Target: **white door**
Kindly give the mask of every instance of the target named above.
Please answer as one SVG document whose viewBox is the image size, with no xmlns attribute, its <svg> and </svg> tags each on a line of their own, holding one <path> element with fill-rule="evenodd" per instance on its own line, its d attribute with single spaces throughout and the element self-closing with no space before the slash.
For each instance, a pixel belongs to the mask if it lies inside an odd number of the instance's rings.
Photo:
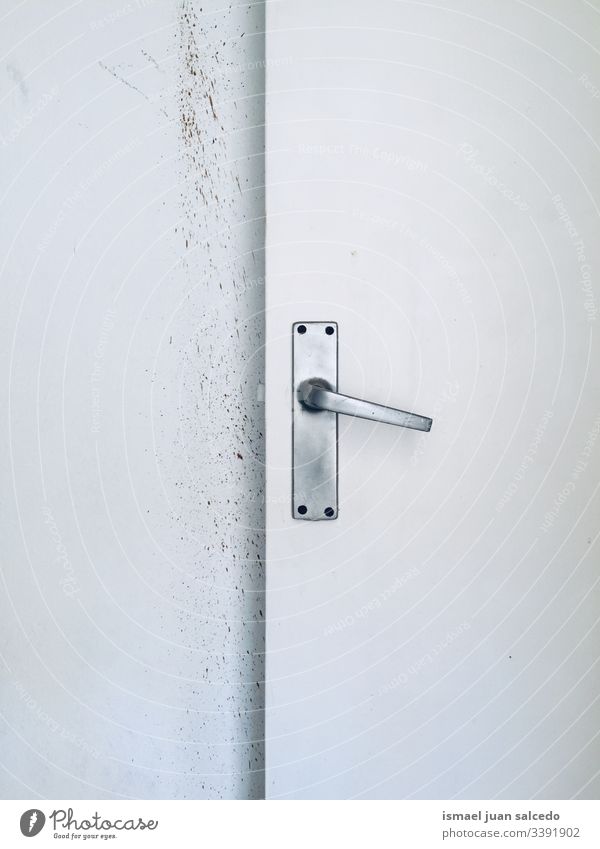
<svg viewBox="0 0 600 849">
<path fill-rule="evenodd" d="M 448 4 L 384 0 L 281 0 L 267 4 L 267 736 L 266 788 L 268 797 L 597 798 L 600 787 L 598 592 L 598 436 L 600 432 L 596 270 L 600 264 L 598 229 L 600 108 L 599 13 L 595 5 L 556 0 L 536 5 L 455 0 Z M 337 325 L 340 392 L 433 417 L 430 434 L 339 415 L 338 514 L 320 521 L 292 512 L 292 335 L 298 321 L 322 344 L 320 321 Z"/>
</svg>

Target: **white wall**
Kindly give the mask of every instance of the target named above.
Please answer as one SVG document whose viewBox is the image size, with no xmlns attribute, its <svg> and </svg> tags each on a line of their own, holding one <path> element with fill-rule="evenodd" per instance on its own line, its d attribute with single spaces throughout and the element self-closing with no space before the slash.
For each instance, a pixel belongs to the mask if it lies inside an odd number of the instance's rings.
<svg viewBox="0 0 600 849">
<path fill-rule="evenodd" d="M 597 799 L 600 795 L 599 683 L 600 349 L 598 330 L 600 246 L 600 9 L 597 2 L 497 0 L 376 0 L 281 0 L 268 4 L 267 69 L 267 503 L 267 796 L 288 798 Z M 340 416 L 338 518 L 332 522 L 295 521 L 291 511 L 291 323 L 318 320 L 338 322 L 339 391 L 434 417 L 428 435 Z"/>
<path fill-rule="evenodd" d="M 263 3 L 96 0 L 11 3 L 2 3 L 0 76 L 1 236 L 2 311 L 0 341 L 2 380 L 2 530 L 0 796 L 7 798 L 250 797 L 262 795 L 263 563 L 262 325 L 263 281 Z"/>
</svg>

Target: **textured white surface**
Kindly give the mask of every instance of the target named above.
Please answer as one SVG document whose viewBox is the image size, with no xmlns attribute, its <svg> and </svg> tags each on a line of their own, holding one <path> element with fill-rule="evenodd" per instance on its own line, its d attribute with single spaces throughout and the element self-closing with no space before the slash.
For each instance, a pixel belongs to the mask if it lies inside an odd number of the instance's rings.
<svg viewBox="0 0 600 849">
<path fill-rule="evenodd" d="M 2 371 L 2 526 L 0 796 L 68 798 L 138 797 L 151 798 L 253 797 L 262 795 L 263 565 L 262 351 L 263 271 L 263 4 L 92 0 L 78 3 L 54 2 L 3 3 L 1 19 L 0 99 L 2 326 L 0 340 Z"/>
<path fill-rule="evenodd" d="M 268 4 L 267 37 L 267 459 L 267 796 L 305 797 L 597 798 L 600 791 L 598 537 L 600 449 L 598 310 L 600 167 L 600 8 L 597 3 L 454 0 L 448 3 L 346 0 L 284 0 Z M 424 435 L 358 420 L 340 420 L 339 520 L 313 523 L 292 520 L 290 500 L 291 322 L 312 320 L 339 322 L 339 391 L 433 416 L 433 430 Z"/>
</svg>

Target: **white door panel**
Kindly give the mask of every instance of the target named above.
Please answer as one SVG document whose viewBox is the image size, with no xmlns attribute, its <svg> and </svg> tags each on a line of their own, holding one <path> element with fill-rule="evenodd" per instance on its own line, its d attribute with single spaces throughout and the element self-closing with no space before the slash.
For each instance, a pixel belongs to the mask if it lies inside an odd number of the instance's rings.
<svg viewBox="0 0 600 849">
<path fill-rule="evenodd" d="M 425 3 L 308 2 L 268 3 L 267 66 L 267 457 L 268 461 L 267 794 L 273 797 L 592 797 L 598 792 L 597 527 L 598 348 L 594 335 L 598 300 L 589 276 L 598 263 L 598 136 L 600 113 L 581 75 L 600 76 L 596 53 L 581 40 L 597 20 L 597 11 L 554 2 L 544 9 L 463 2 L 445 10 Z M 434 417 L 431 434 L 339 417 L 339 519 L 320 522 L 295 521 L 291 512 L 291 323 L 334 320 L 339 324 L 339 390 Z"/>
<path fill-rule="evenodd" d="M 263 8 L 222 2 L 130 0 L 2 3 L 0 82 L 0 273 L 3 299 L 0 311 L 1 439 L 0 673 L 0 798 L 253 798 L 262 796 L 263 576 L 262 327 L 263 295 Z"/>
</svg>

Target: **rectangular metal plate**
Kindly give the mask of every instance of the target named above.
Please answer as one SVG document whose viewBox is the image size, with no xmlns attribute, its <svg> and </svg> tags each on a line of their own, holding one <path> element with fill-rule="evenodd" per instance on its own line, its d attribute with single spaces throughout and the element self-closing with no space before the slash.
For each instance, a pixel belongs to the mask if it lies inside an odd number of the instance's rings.
<svg viewBox="0 0 600 849">
<path fill-rule="evenodd" d="M 292 510 L 294 518 L 308 520 L 335 520 L 338 515 L 338 501 L 337 414 L 332 412 L 309 410 L 298 401 L 297 388 L 302 381 L 316 378 L 326 381 L 336 392 L 338 379 L 338 325 L 334 322 L 298 322 L 293 324 L 293 457 Z"/>
</svg>

